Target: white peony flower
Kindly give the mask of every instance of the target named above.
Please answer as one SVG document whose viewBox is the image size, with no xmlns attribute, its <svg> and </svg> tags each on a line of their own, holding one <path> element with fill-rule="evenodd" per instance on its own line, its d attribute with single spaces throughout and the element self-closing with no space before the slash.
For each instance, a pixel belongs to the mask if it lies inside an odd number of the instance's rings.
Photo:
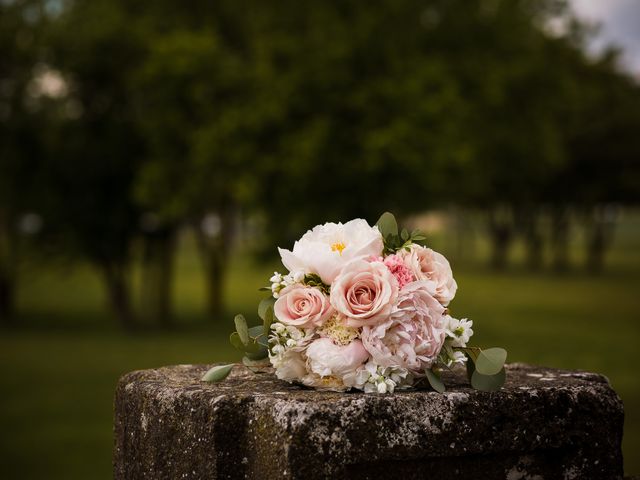
<svg viewBox="0 0 640 480">
<path fill-rule="evenodd" d="M 301 271 L 305 273 L 313 273 L 319 275 L 325 284 L 330 285 L 346 263 L 353 259 L 371 256 L 381 256 L 383 249 L 383 240 L 377 226 L 371 227 L 364 219 L 355 219 L 344 224 L 340 223 L 328 223 L 317 226 L 304 234 L 300 240 L 296 241 L 292 251 L 279 248 L 282 262 L 291 272 Z"/>
<path fill-rule="evenodd" d="M 450 345 L 454 347 L 465 347 L 474 333 L 472 328 L 473 321 L 466 319 L 456 319 L 446 314 L 445 318 L 446 332 Z"/>
<path fill-rule="evenodd" d="M 290 382 L 301 379 L 307 373 L 306 368 L 306 363 L 302 353 L 291 349 L 286 349 L 280 345 L 276 345 L 269 354 L 269 359 L 272 365 L 275 369 L 276 377 L 279 379 Z"/>
<path fill-rule="evenodd" d="M 355 370 L 365 362 L 369 357 L 360 340 L 355 340 L 347 345 L 336 345 L 330 338 L 320 338 L 315 340 L 307 347 L 306 351 L 308 370 L 322 377 L 331 376 L 341 378 L 347 374 Z"/>
</svg>

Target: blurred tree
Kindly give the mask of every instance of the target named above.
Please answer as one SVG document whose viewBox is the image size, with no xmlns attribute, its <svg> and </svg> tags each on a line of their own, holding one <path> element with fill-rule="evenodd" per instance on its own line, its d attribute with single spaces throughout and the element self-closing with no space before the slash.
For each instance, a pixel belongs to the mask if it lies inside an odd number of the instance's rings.
<svg viewBox="0 0 640 480">
<path fill-rule="evenodd" d="M 37 209 L 40 197 L 41 179 L 39 175 L 43 153 L 41 132 L 47 127 L 43 116 L 37 105 L 38 97 L 47 93 L 47 89 L 55 88 L 55 79 L 45 75 L 49 72 L 40 65 L 42 54 L 39 44 L 46 18 L 41 2 L 24 0 L 22 1 L 0 2 L 0 323 L 8 322 L 13 317 L 17 284 L 20 243 L 19 222 L 22 216 Z"/>
<path fill-rule="evenodd" d="M 637 133 L 640 129 L 640 87 L 636 81 L 617 69 L 617 54 L 612 51 L 600 60 L 587 62 L 582 59 L 578 62 L 567 59 L 564 65 L 572 65 L 574 69 L 574 111 L 565 128 L 568 162 L 560 172 L 550 180 L 548 194 L 554 201 L 556 213 L 565 222 L 571 209 L 581 216 L 586 230 L 586 265 L 591 272 L 598 272 L 603 268 L 605 251 L 612 241 L 617 212 L 616 205 L 635 204 L 640 200 L 640 141 Z M 555 263 L 561 267 L 567 264 L 560 256 Z"/>
<path fill-rule="evenodd" d="M 212 318 L 218 318 L 223 310 L 224 277 L 232 240 L 234 223 L 239 206 L 249 198 L 259 174 L 256 164 L 264 117 L 269 115 L 264 105 L 255 101 L 253 92 L 255 64 L 250 63 L 244 44 L 251 37 L 238 35 L 246 25 L 237 25 L 246 13 L 237 7 L 232 16 L 225 9 L 225 3 L 193 2 L 191 10 L 183 10 L 175 15 L 171 30 L 167 31 L 163 23 L 172 7 L 161 3 L 156 4 L 154 15 L 142 26 L 149 41 L 149 54 L 136 73 L 137 114 L 150 148 L 150 158 L 143 166 L 137 182 L 136 195 L 142 205 L 154 212 L 163 225 L 176 225 L 184 220 L 194 225 L 207 279 L 209 311 Z M 172 255 L 169 250 L 162 255 Z"/>
<path fill-rule="evenodd" d="M 47 174 L 50 198 L 46 208 L 47 218 L 70 250 L 80 252 L 97 267 L 104 281 L 110 304 L 116 317 L 125 328 L 132 328 L 135 322 L 131 301 L 129 278 L 131 242 L 138 230 L 139 212 L 130 194 L 139 163 L 144 156 L 143 143 L 132 114 L 133 103 L 129 91 L 129 76 L 139 61 L 142 51 L 141 41 L 128 26 L 128 20 L 136 11 L 136 6 L 120 2 L 79 0 L 61 14 L 51 34 L 52 62 L 68 82 L 69 92 L 65 101 L 68 108 L 61 110 L 55 123 L 50 126 Z"/>
</svg>

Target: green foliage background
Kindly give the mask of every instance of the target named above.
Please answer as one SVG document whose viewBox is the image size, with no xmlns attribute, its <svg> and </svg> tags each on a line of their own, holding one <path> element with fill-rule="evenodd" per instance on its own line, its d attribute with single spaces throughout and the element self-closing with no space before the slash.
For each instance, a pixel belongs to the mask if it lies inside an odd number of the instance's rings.
<svg viewBox="0 0 640 480">
<path fill-rule="evenodd" d="M 594 57 L 585 53 L 590 31 L 572 15 L 565 0 L 383 0 L 378 2 L 225 0 L 0 0 L 0 375 L 0 471 L 11 478 L 87 478 L 110 476 L 111 400 L 117 377 L 126 371 L 172 363 L 207 363 L 237 358 L 227 340 L 236 311 L 252 319 L 259 297 L 257 290 L 277 267 L 274 246 L 288 246 L 313 224 L 362 217 L 372 222 L 387 209 L 406 221 L 434 209 L 445 219 L 444 230 L 427 230 L 427 243 L 450 257 L 461 289 L 452 312 L 475 319 L 478 345 L 505 345 L 511 360 L 599 371 L 609 376 L 627 406 L 625 446 L 627 472 L 640 474 L 640 392 L 634 367 L 639 337 L 640 231 L 637 209 L 640 198 L 640 89 L 637 79 L 621 69 L 614 49 Z"/>
</svg>

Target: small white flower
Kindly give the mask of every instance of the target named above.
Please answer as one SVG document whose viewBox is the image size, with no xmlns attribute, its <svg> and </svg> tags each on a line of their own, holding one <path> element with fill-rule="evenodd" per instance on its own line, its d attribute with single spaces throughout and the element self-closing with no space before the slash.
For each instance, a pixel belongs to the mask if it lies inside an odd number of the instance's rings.
<svg viewBox="0 0 640 480">
<path fill-rule="evenodd" d="M 278 284 L 282 282 L 282 275 L 278 272 L 274 272 L 274 275 L 268 280 L 273 283 Z"/>
<path fill-rule="evenodd" d="M 456 319 L 448 315 L 445 317 L 446 323 L 446 335 L 451 339 L 449 343 L 454 347 L 465 347 L 473 333 L 474 333 L 472 328 L 473 322 L 467 319 Z"/>
<path fill-rule="evenodd" d="M 383 382 L 381 382 L 377 384 L 377 392 L 383 394 L 387 392 L 387 383 Z"/>
<path fill-rule="evenodd" d="M 297 283 L 301 283 L 304 281 L 305 277 L 305 273 L 302 271 L 296 271 L 291 274 L 292 277 L 294 282 Z"/>
</svg>

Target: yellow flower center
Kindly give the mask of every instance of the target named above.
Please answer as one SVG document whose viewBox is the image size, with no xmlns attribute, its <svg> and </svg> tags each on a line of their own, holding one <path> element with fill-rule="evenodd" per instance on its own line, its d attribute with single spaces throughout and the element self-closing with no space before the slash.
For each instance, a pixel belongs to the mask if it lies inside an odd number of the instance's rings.
<svg viewBox="0 0 640 480">
<path fill-rule="evenodd" d="M 335 252 L 336 251 L 338 251 L 340 255 L 342 255 L 342 251 L 346 248 L 346 245 L 342 242 L 337 242 L 331 245 L 331 250 Z"/>
</svg>

